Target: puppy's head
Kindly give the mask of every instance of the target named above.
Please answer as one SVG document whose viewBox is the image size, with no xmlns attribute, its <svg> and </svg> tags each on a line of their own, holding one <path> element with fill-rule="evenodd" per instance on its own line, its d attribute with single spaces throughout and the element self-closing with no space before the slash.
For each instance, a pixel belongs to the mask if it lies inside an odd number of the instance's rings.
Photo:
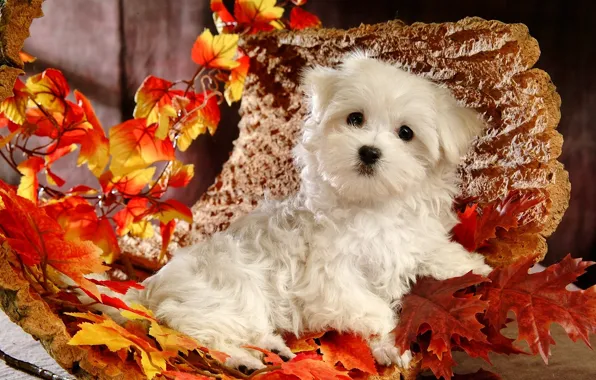
<svg viewBox="0 0 596 380">
<path fill-rule="evenodd" d="M 310 157 L 308 165 L 333 187 L 340 196 L 353 201 L 391 198 L 409 191 L 416 191 L 416 187 L 425 181 L 429 181 L 438 165 L 457 165 L 468 149 L 471 141 L 482 130 L 483 124 L 475 112 L 458 105 L 447 89 L 442 88 L 430 81 L 406 72 L 390 64 L 369 57 L 361 53 L 355 53 L 346 58 L 338 68 L 315 67 L 304 72 L 302 83 L 309 104 L 310 114 L 305 126 L 301 147 Z"/>
</svg>

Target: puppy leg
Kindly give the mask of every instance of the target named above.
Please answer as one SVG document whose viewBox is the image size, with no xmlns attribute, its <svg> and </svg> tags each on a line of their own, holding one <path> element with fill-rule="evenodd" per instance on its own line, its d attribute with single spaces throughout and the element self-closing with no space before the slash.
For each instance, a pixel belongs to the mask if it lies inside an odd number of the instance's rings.
<svg viewBox="0 0 596 380">
<path fill-rule="evenodd" d="M 342 277 L 328 278 L 324 285 L 324 292 L 320 292 L 306 302 L 304 319 L 308 331 L 320 331 L 331 329 L 341 332 L 352 332 L 360 335 L 368 341 L 374 356 L 379 364 L 388 365 L 392 363 L 399 364 L 403 368 L 407 367 L 411 354 L 407 353 L 402 354 L 395 346 L 395 339 L 391 333 L 395 327 L 397 320 L 395 311 L 391 308 L 390 304 L 368 290 L 364 284 L 358 280 L 358 276 L 350 276 L 343 278 L 347 282 L 342 284 Z"/>
<path fill-rule="evenodd" d="M 471 253 L 464 249 L 460 244 L 449 241 L 426 256 L 419 269 L 421 275 L 425 275 L 433 277 L 440 280 L 461 276 L 471 271 L 476 274 L 485 275 L 489 274 L 493 269 L 484 262 L 484 257 L 477 253 Z"/>
</svg>

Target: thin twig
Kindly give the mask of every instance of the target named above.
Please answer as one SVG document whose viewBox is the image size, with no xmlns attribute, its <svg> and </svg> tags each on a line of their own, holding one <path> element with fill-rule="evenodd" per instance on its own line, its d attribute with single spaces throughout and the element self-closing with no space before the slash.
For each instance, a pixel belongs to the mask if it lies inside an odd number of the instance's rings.
<svg viewBox="0 0 596 380">
<path fill-rule="evenodd" d="M 52 380 L 68 380 L 67 378 L 55 374 L 38 366 L 15 358 L 7 354 L 0 349 L 0 360 L 4 361 L 8 366 L 15 369 L 29 374 L 37 377 L 41 379 Z"/>
</svg>

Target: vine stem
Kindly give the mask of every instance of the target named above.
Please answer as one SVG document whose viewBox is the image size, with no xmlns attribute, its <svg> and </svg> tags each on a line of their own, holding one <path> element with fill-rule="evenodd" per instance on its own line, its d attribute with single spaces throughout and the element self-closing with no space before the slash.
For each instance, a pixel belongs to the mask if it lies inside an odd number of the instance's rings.
<svg viewBox="0 0 596 380">
<path fill-rule="evenodd" d="M 37 377 L 41 379 L 50 380 L 69 380 L 62 376 L 57 375 L 50 371 L 44 369 L 38 366 L 13 357 L 7 354 L 2 350 L 0 348 L 0 360 L 4 361 L 8 366 L 15 369 L 29 374 Z"/>
</svg>

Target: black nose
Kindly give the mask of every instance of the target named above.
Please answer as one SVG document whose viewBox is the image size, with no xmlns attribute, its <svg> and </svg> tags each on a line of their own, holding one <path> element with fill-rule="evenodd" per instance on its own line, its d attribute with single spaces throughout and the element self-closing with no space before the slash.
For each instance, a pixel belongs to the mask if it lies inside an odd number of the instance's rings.
<svg viewBox="0 0 596 380">
<path fill-rule="evenodd" d="M 364 164 L 368 165 L 372 165 L 376 163 L 379 159 L 381 157 L 381 153 L 380 149 L 377 148 L 372 146 L 362 146 L 358 151 L 360 159 Z"/>
</svg>

